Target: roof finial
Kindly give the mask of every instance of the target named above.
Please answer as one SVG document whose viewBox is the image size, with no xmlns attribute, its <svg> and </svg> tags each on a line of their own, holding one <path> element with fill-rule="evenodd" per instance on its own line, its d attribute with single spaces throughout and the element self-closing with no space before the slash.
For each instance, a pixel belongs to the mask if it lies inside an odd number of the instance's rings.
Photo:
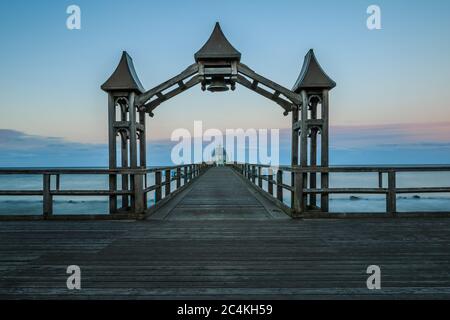
<svg viewBox="0 0 450 320">
<path fill-rule="evenodd" d="M 139 93 L 143 93 L 145 91 L 136 73 L 132 59 L 126 51 L 123 51 L 121 59 L 116 69 L 106 82 L 101 86 L 101 89 L 108 92 L 121 90 L 128 91 L 135 91 Z"/>
<path fill-rule="evenodd" d="M 292 90 L 293 92 L 298 92 L 302 89 L 308 88 L 311 89 L 330 89 L 335 88 L 336 84 L 323 70 L 316 58 L 313 49 L 310 49 L 304 58 L 304 62 L 299 76 Z"/>
<path fill-rule="evenodd" d="M 208 40 L 198 52 L 194 56 L 196 61 L 203 60 L 216 60 L 220 59 L 229 60 L 236 60 L 240 61 L 241 53 L 235 49 L 227 39 L 223 33 L 219 22 L 216 22 L 213 32 Z"/>
</svg>

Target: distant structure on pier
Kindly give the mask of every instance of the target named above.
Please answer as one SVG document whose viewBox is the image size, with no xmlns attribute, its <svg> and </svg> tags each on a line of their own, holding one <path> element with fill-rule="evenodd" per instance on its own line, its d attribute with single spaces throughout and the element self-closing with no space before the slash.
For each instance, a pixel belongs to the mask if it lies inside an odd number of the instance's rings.
<svg viewBox="0 0 450 320">
<path fill-rule="evenodd" d="M 217 166 L 225 166 L 225 164 L 230 160 L 227 158 L 227 154 L 226 151 L 223 146 L 219 144 L 212 152 L 211 157 L 211 163 Z"/>
</svg>

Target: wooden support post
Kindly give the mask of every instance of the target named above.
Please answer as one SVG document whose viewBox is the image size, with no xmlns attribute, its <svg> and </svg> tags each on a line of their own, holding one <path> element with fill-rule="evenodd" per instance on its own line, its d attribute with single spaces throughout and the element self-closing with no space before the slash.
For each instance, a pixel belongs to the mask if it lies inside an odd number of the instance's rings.
<svg viewBox="0 0 450 320">
<path fill-rule="evenodd" d="M 312 167 L 316 167 L 317 165 L 317 132 L 314 128 L 311 133 L 310 159 L 310 166 Z M 309 187 L 314 190 L 317 186 L 317 174 L 314 172 L 310 172 L 309 179 Z M 316 194 L 310 194 L 310 204 L 314 209 L 317 205 L 317 199 Z"/>
<path fill-rule="evenodd" d="M 121 168 L 129 168 L 129 158 L 128 141 L 130 133 L 129 131 L 120 131 L 121 143 Z M 121 122 L 127 122 L 127 116 L 128 110 L 127 106 L 124 101 L 126 100 L 122 100 L 120 107 L 121 107 Z M 121 186 L 122 191 L 129 191 L 129 175 L 122 174 L 121 179 Z M 129 197 L 126 195 L 122 195 L 122 209 L 128 209 L 129 205 Z"/>
<path fill-rule="evenodd" d="M 396 206 L 396 172 L 394 171 L 389 171 L 388 174 L 388 187 L 387 202 L 386 206 L 387 210 L 387 213 L 393 216 L 395 216 L 397 211 Z"/>
<path fill-rule="evenodd" d="M 304 194 L 303 189 L 304 187 L 303 182 L 304 182 L 303 177 L 304 173 L 296 171 L 295 173 L 294 171 L 294 204 L 293 211 L 294 215 L 301 215 L 302 212 L 304 212 L 302 199 Z"/>
<path fill-rule="evenodd" d="M 128 98 L 129 129 L 129 167 L 133 169 L 138 168 L 137 145 L 138 134 L 137 129 L 137 112 L 135 104 L 135 100 L 136 96 L 135 92 L 130 92 Z M 145 209 L 144 199 L 143 184 L 143 178 L 142 174 L 132 174 L 130 183 L 131 183 L 133 194 L 132 193 L 131 203 L 132 211 L 135 213 L 143 213 Z"/>
<path fill-rule="evenodd" d="M 130 168 L 138 168 L 137 157 L 137 128 L 136 124 L 137 119 L 136 117 L 135 96 L 135 92 L 130 92 L 128 99 L 128 103 L 129 123 L 130 121 L 129 128 L 129 136 L 130 146 L 129 150 L 130 154 Z"/>
<path fill-rule="evenodd" d="M 323 90 L 322 95 L 322 109 L 321 116 L 322 114 L 321 143 L 321 163 L 322 167 L 329 167 L 329 103 L 328 90 Z M 326 192 L 321 195 L 321 212 L 329 212 L 329 196 Z M 329 173 L 321 173 L 321 188 L 329 188 Z"/>
<path fill-rule="evenodd" d="M 133 174 L 132 178 L 133 182 L 133 201 L 134 204 L 133 208 L 133 212 L 137 214 L 141 214 L 144 213 L 146 205 L 144 201 L 143 179 L 143 175 L 141 174 Z"/>
<path fill-rule="evenodd" d="M 139 154 L 140 160 L 139 158 L 140 166 L 140 167 L 145 168 L 146 168 L 146 126 L 145 115 L 145 111 L 140 111 L 139 114 L 139 123 L 142 129 L 142 131 L 140 131 L 139 138 L 139 150 L 140 150 Z"/>
<path fill-rule="evenodd" d="M 188 181 L 188 166 L 184 166 L 183 169 L 184 175 L 183 179 L 184 181 L 184 185 L 187 185 Z"/>
<path fill-rule="evenodd" d="M 49 174 L 44 174 L 43 177 L 43 213 L 45 219 L 53 214 L 53 201 L 51 193 L 51 175 Z"/>
<path fill-rule="evenodd" d="M 121 133 L 121 167 L 124 168 L 128 168 L 128 140 L 125 133 Z M 122 182 L 122 191 L 128 191 L 129 189 L 129 175 L 125 174 L 122 174 L 121 178 Z M 123 195 L 122 198 L 122 208 L 126 210 L 129 206 L 129 198 L 127 195 Z"/>
<path fill-rule="evenodd" d="M 307 142 L 308 134 L 307 122 L 308 118 L 308 97 L 306 91 L 302 90 L 301 93 L 302 98 L 301 115 L 300 149 L 300 166 L 305 167 L 309 164 L 307 162 L 308 156 L 307 152 L 308 150 Z"/>
<path fill-rule="evenodd" d="M 171 192 L 171 170 L 165 170 L 165 197 L 167 197 Z"/>
<path fill-rule="evenodd" d="M 251 168 L 251 177 L 252 183 L 255 183 L 256 179 L 256 169 L 255 165 L 252 165 Z"/>
<path fill-rule="evenodd" d="M 318 132 L 316 127 L 313 128 L 311 128 L 310 139 L 311 144 L 310 145 L 310 161 L 309 165 L 312 167 L 317 167 L 317 136 Z M 317 186 L 317 174 L 314 172 L 310 172 L 309 177 L 309 187 L 314 190 Z M 318 102 L 314 100 L 311 106 L 311 119 L 317 119 L 317 106 Z M 314 210 L 317 206 L 317 199 L 316 194 L 310 194 L 310 204 Z"/>
<path fill-rule="evenodd" d="M 262 187 L 262 168 L 260 167 L 258 167 L 258 185 L 261 189 Z"/>
<path fill-rule="evenodd" d="M 283 202 L 283 185 L 282 187 L 283 181 L 283 172 L 282 170 L 278 170 L 277 173 L 277 199 L 281 202 Z"/>
<path fill-rule="evenodd" d="M 273 170 L 274 169 L 270 168 L 268 170 L 268 192 L 272 197 L 273 195 Z"/>
<path fill-rule="evenodd" d="M 117 166 L 116 145 L 116 133 L 115 129 L 113 125 L 115 121 L 116 114 L 114 97 L 110 92 L 108 95 L 108 129 L 109 151 L 109 168 L 114 170 Z M 109 195 L 109 211 L 111 215 L 117 212 L 117 195 Z M 117 174 L 109 174 L 109 191 L 114 193 L 117 189 Z"/>
<path fill-rule="evenodd" d="M 176 187 L 177 189 L 181 187 L 181 168 L 179 167 L 177 167 L 176 172 Z"/>
<path fill-rule="evenodd" d="M 298 166 L 299 142 L 299 135 L 297 130 L 294 130 L 294 125 L 298 122 L 299 118 L 299 105 L 295 105 L 292 109 L 291 134 L 292 132 L 291 143 L 291 166 Z M 294 196 L 295 198 L 294 192 L 291 192 L 291 208 L 294 208 Z M 294 186 L 295 182 L 295 177 L 293 171 L 291 174 L 291 185 Z"/>
<path fill-rule="evenodd" d="M 300 147 L 300 165 L 303 169 L 308 166 L 308 134 L 309 128 L 307 127 L 308 113 L 308 104 L 309 100 L 306 91 L 302 90 L 301 93 L 302 98 L 301 117 L 301 124 Z M 301 210 L 304 211 L 307 209 L 307 194 L 302 191 L 301 194 L 300 202 Z M 308 174 L 304 171 L 302 174 L 302 189 L 307 187 L 308 178 Z"/>
<path fill-rule="evenodd" d="M 144 191 L 147 187 L 148 186 L 147 171 L 143 176 L 144 182 L 143 189 L 144 187 L 143 193 L 144 199 L 144 204 L 146 210 L 148 207 L 148 196 L 147 192 Z"/>
<path fill-rule="evenodd" d="M 378 172 L 378 185 L 380 189 L 383 188 L 383 172 Z"/>
<path fill-rule="evenodd" d="M 56 190 L 59 191 L 60 189 L 60 174 L 56 174 L 55 177 L 56 175 Z"/>
<path fill-rule="evenodd" d="M 156 203 L 162 199 L 162 193 L 161 186 L 162 180 L 161 175 L 161 171 L 157 170 L 159 171 L 155 171 L 155 203 Z"/>
</svg>

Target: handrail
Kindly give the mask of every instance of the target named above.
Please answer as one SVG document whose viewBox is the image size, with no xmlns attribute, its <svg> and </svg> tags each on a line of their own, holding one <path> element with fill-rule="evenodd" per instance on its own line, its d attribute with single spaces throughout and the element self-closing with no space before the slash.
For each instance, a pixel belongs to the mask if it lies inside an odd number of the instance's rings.
<svg viewBox="0 0 450 320">
<path fill-rule="evenodd" d="M 110 201 L 117 202 L 117 196 L 123 196 L 123 203 L 128 204 L 128 198 L 130 197 L 135 200 L 140 198 L 144 204 L 144 211 L 148 209 L 147 204 L 147 194 L 155 190 L 155 201 L 154 205 L 174 192 L 182 188 L 191 182 L 209 167 L 205 164 L 188 164 L 184 165 L 150 167 L 146 168 L 117 168 L 113 169 L 99 168 L 39 168 L 35 169 L 25 168 L 0 168 L 0 176 L 5 175 L 42 175 L 42 189 L 38 190 L 0 190 L 0 196 L 43 196 L 43 209 L 42 214 L 44 218 L 50 218 L 53 214 L 53 198 L 59 196 L 110 196 Z M 137 181 L 138 187 L 129 183 L 126 184 L 126 189 L 120 190 L 111 189 L 105 190 L 96 190 L 86 189 L 82 190 L 68 189 L 61 189 L 60 179 L 61 175 L 105 175 L 111 178 L 120 175 L 128 181 L 128 179 Z M 155 183 L 148 185 L 147 174 L 155 174 Z M 15 215 L 0 215 L 0 218 L 14 218 Z M 127 208 L 128 215 L 132 216 L 137 212 L 132 212 L 131 208 Z M 56 178 L 56 186 L 52 189 L 52 177 Z M 125 207 L 120 210 L 109 213 L 123 213 Z M 174 180 L 177 183 L 173 190 L 171 184 Z M 165 189 L 164 198 L 162 191 L 163 187 Z M 164 176 L 164 180 L 160 181 L 162 176 Z"/>
<path fill-rule="evenodd" d="M 450 165 L 439 165 L 381 166 L 337 166 L 327 167 L 313 166 L 309 167 L 293 166 L 283 166 L 273 167 L 269 165 L 242 163 L 235 162 L 231 166 L 244 177 L 267 195 L 286 211 L 294 216 L 305 216 L 310 213 L 320 215 L 329 214 L 328 209 L 323 210 L 319 207 L 307 205 L 308 201 L 308 196 L 311 203 L 311 196 L 315 200 L 315 195 L 322 195 L 327 196 L 331 194 L 380 194 L 386 196 L 386 212 L 391 216 L 397 216 L 397 195 L 409 193 L 450 193 L 450 187 L 397 187 L 396 182 L 397 178 L 396 174 L 404 172 L 450 172 Z M 378 173 L 378 187 L 340 188 L 322 187 L 324 188 L 310 187 L 306 183 L 309 174 L 328 174 L 330 173 Z M 288 190 L 291 194 L 291 202 L 290 207 L 283 202 L 283 190 Z M 283 181 L 283 172 L 291 172 L 291 177 L 290 185 Z M 387 175 L 387 183 L 384 187 L 383 180 L 383 175 Z M 267 191 L 262 186 L 262 181 L 267 181 Z M 268 175 L 262 172 L 263 169 L 268 169 Z M 277 193 L 274 196 L 274 187 Z"/>
</svg>

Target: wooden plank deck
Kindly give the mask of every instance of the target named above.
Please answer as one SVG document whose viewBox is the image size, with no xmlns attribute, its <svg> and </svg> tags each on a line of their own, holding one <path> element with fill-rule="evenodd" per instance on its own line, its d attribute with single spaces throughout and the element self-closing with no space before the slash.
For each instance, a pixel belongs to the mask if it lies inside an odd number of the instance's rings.
<svg viewBox="0 0 450 320">
<path fill-rule="evenodd" d="M 231 167 L 213 167 L 208 170 L 183 192 L 151 216 L 150 219 L 185 220 L 244 220 L 291 219 L 270 201 L 264 197 L 252 187 L 245 183 Z"/>
<path fill-rule="evenodd" d="M 0 299 L 170 299 L 199 299 L 234 298 L 259 299 L 411 298 L 450 299 L 450 219 L 405 219 L 299 220 L 287 219 L 269 203 L 227 168 L 215 168 L 207 172 L 146 221 L 22 221 L 0 222 Z M 81 267 L 82 290 L 70 292 L 66 287 L 66 267 L 75 264 Z M 382 273 L 381 290 L 374 291 L 366 289 L 367 267 L 373 264 L 380 265 Z"/>
</svg>

